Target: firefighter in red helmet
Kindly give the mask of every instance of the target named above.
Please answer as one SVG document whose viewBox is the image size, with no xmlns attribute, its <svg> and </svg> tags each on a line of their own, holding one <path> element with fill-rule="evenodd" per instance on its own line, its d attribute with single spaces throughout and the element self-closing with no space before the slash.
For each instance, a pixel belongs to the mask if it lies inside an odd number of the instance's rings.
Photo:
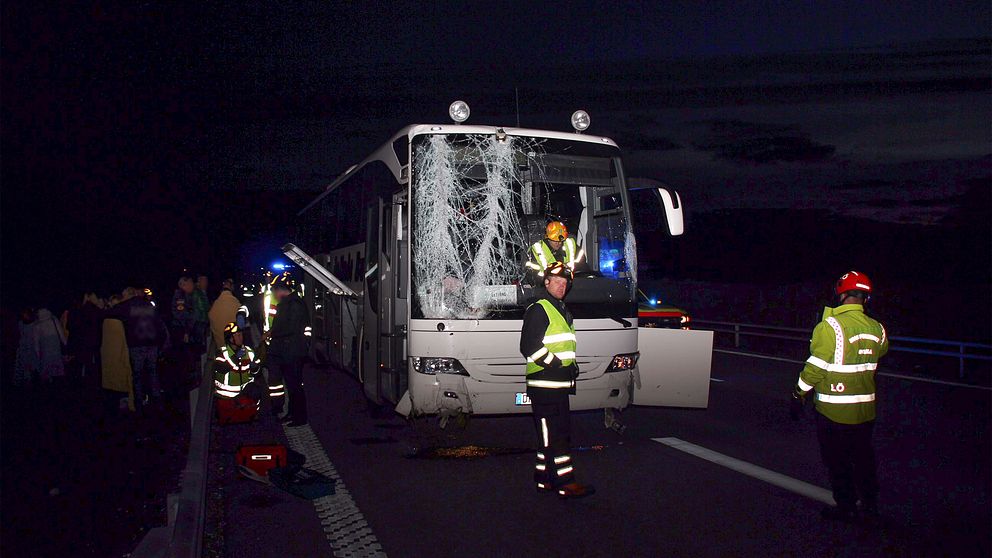
<svg viewBox="0 0 992 558">
<path fill-rule="evenodd" d="M 888 351 L 888 337 L 882 324 L 865 314 L 864 307 L 873 292 L 873 284 L 865 274 L 851 270 L 838 280 L 835 287 L 837 306 L 825 308 L 822 320 L 813 330 L 810 353 L 793 392 L 791 414 L 794 421 L 800 418 L 803 404 L 807 398 L 813 399 L 816 411 L 818 440 L 837 506 L 826 507 L 822 512 L 823 518 L 851 522 L 861 516 L 869 520 L 877 518 L 878 485 L 872 436 L 876 414 L 876 394 L 875 375 L 879 361 Z"/>
</svg>

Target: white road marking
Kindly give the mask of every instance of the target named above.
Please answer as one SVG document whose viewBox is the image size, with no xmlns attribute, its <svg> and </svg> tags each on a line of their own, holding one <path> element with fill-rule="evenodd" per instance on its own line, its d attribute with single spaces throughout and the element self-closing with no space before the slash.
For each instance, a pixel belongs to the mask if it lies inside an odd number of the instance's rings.
<svg viewBox="0 0 992 558">
<path fill-rule="evenodd" d="M 710 381 L 715 382 L 725 382 L 725 380 L 711 377 L 710 380 Z"/>
<path fill-rule="evenodd" d="M 911 376 L 887 372 L 879 372 L 875 375 L 935 384 L 992 391 L 992 387 L 982 386 L 963 383 Z M 713 349 L 714 352 L 759 358 L 799 364 L 805 364 L 806 361 L 785 358 L 751 353 L 721 349 Z"/>
<path fill-rule="evenodd" d="M 652 440 L 686 453 L 723 466 L 743 474 L 763 481 L 828 505 L 836 505 L 831 492 L 826 489 L 750 463 L 708 449 L 673 437 L 653 438 Z"/>
<path fill-rule="evenodd" d="M 332 550 L 333 556 L 341 558 L 386 558 L 386 554 L 345 486 L 340 476 L 329 459 L 321 443 L 309 425 L 298 427 L 283 426 L 290 446 L 294 450 L 306 456 L 306 466 L 336 481 L 334 494 L 316 499 L 312 501 Z"/>
</svg>

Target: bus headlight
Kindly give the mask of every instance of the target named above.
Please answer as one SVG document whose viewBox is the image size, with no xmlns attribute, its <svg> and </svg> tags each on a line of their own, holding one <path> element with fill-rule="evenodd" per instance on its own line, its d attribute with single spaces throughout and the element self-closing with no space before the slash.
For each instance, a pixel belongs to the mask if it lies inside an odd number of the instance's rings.
<svg viewBox="0 0 992 558">
<path fill-rule="evenodd" d="M 639 352 L 634 353 L 620 354 L 615 356 L 610 364 L 605 371 L 606 373 L 613 372 L 624 371 L 633 369 L 636 365 L 639 358 Z"/>
<path fill-rule="evenodd" d="M 450 374 L 468 376 L 468 373 L 457 359 L 445 357 L 411 357 L 412 363 L 415 371 L 419 373 L 430 375 L 445 374 Z"/>
</svg>

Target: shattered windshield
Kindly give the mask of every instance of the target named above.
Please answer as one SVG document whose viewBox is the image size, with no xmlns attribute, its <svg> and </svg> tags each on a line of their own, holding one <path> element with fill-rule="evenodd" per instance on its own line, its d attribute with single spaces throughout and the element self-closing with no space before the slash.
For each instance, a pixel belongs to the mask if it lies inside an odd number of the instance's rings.
<svg viewBox="0 0 992 558">
<path fill-rule="evenodd" d="M 454 135 L 424 135 L 414 138 L 412 170 L 412 256 L 413 318 L 444 319 L 519 319 L 525 309 L 543 289 L 541 280 L 527 265 L 530 247 L 544 240 L 547 223 L 560 220 L 579 254 L 575 269 L 576 280 L 566 300 L 575 318 L 633 317 L 634 313 L 634 241 L 630 229 L 618 149 L 611 146 L 563 140 L 496 135 Z"/>
</svg>

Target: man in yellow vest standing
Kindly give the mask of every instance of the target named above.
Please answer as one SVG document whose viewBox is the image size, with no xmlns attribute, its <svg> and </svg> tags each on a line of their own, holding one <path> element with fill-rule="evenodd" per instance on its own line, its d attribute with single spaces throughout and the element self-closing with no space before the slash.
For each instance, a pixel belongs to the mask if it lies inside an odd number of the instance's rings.
<svg viewBox="0 0 992 558">
<path fill-rule="evenodd" d="M 849 522 L 857 520 L 859 500 L 863 517 L 870 520 L 878 518 L 877 497 L 879 491 L 872 437 L 876 412 L 875 373 L 880 359 L 888 351 L 888 341 L 885 329 L 879 322 L 867 316 L 863 310 L 872 293 L 872 283 L 864 273 L 849 271 L 838 280 L 835 289 L 839 304 L 836 308 L 824 308 L 823 319 L 813 330 L 809 357 L 795 387 L 791 412 L 792 418 L 798 421 L 806 395 L 812 395 L 815 402 L 818 440 L 837 506 L 824 508 L 823 518 Z"/>
<path fill-rule="evenodd" d="M 538 492 L 554 492 L 564 499 L 581 498 L 595 493 L 592 486 L 576 483 L 570 449 L 570 418 L 569 395 L 574 394 L 578 372 L 576 361 L 576 336 L 572 316 L 563 302 L 572 281 L 572 270 L 561 262 L 554 262 L 543 271 L 546 294 L 526 309 L 521 333 L 520 350 L 527 360 L 526 376 L 527 394 L 531 401 L 538 438 L 537 462 L 534 476 Z"/>
</svg>

